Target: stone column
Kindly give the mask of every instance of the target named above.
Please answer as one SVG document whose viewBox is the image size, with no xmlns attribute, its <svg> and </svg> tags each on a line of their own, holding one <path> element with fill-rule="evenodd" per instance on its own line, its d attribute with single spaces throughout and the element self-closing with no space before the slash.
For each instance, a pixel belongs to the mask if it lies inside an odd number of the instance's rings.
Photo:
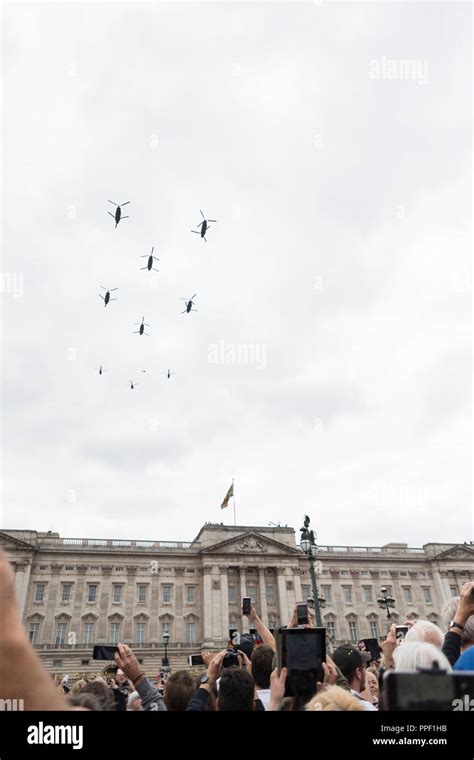
<svg viewBox="0 0 474 760">
<path fill-rule="evenodd" d="M 238 606 L 241 623 L 241 633 L 249 633 L 249 621 L 247 617 L 243 617 L 241 613 L 242 603 L 242 599 L 247 596 L 246 577 L 246 571 L 245 566 L 240 566 L 240 599 L 238 602 Z"/>
<path fill-rule="evenodd" d="M 98 589 L 99 595 L 98 613 L 99 617 L 98 626 L 98 640 L 102 639 L 103 643 L 109 643 L 109 626 L 108 621 L 109 605 L 111 597 L 111 577 L 113 566 L 111 565 L 101 565 L 102 574 Z"/>
<path fill-rule="evenodd" d="M 214 642 L 222 641 L 224 634 L 222 615 L 222 589 L 220 575 L 220 569 L 215 565 L 212 569 L 212 581 L 211 585 L 212 601 L 212 632 Z"/>
<path fill-rule="evenodd" d="M 16 561 L 16 566 L 15 585 L 19 608 L 20 616 L 21 619 L 24 623 L 25 608 L 29 584 L 31 572 L 31 560 L 21 560 Z"/>
<path fill-rule="evenodd" d="M 266 626 L 268 627 L 268 614 L 266 590 L 265 567 L 258 567 L 259 581 L 259 608 L 257 611 L 259 616 Z"/>
<path fill-rule="evenodd" d="M 280 622 L 282 626 L 286 626 L 290 616 L 288 606 L 288 602 L 286 586 L 286 569 L 282 567 L 277 567 L 277 579 L 278 599 Z"/>
<path fill-rule="evenodd" d="M 295 603 L 303 601 L 302 595 L 301 582 L 301 571 L 299 567 L 292 567 L 293 578 L 295 599 Z"/>
<path fill-rule="evenodd" d="M 213 647 L 212 612 L 212 566 L 203 566 L 202 570 L 203 576 L 203 609 L 204 635 L 203 648 Z"/>
<path fill-rule="evenodd" d="M 82 644 L 83 631 L 82 616 L 85 612 L 84 607 L 84 598 L 85 578 L 88 567 L 85 563 L 84 565 L 77 565 L 77 579 L 75 584 L 74 603 L 73 601 L 71 628 L 76 634 L 77 643 Z"/>
<path fill-rule="evenodd" d="M 133 643 L 135 634 L 134 625 L 134 613 L 136 598 L 136 590 L 135 581 L 137 570 L 137 566 L 126 566 L 127 576 L 127 581 L 124 590 L 124 598 L 123 602 L 124 606 L 124 618 L 123 637 L 124 641 Z"/>
<path fill-rule="evenodd" d="M 223 647 L 227 646 L 229 626 L 229 615 L 228 592 L 228 583 L 227 566 L 219 566 L 220 576 L 221 598 L 221 610 L 222 632 L 222 643 Z"/>
<path fill-rule="evenodd" d="M 149 613 L 150 617 L 149 628 L 149 643 L 157 643 L 160 641 L 159 618 L 159 591 L 160 580 L 159 569 L 157 565 L 153 565 L 150 572 L 150 576 L 146 576 L 143 580 L 144 583 L 150 579 L 148 591 L 147 607 L 143 607 L 144 611 Z M 137 609 L 141 610 L 142 608 L 138 607 Z"/>
<path fill-rule="evenodd" d="M 185 624 L 183 616 L 184 612 L 183 608 L 184 604 L 184 583 L 185 567 L 174 567 L 175 578 L 174 599 L 175 627 L 175 642 L 186 642 L 186 637 Z"/>
<path fill-rule="evenodd" d="M 44 630 L 43 634 L 45 643 L 55 644 L 56 609 L 59 601 L 60 581 L 59 577 L 63 566 L 59 564 L 51 564 L 51 575 L 46 587 L 47 591 L 47 597 L 46 606 L 44 612 L 45 615 Z"/>
<path fill-rule="evenodd" d="M 433 579 L 437 598 L 433 598 L 434 606 L 436 611 L 439 612 L 443 606 L 451 597 L 449 586 L 446 579 L 441 577 L 439 570 L 433 570 Z"/>
</svg>

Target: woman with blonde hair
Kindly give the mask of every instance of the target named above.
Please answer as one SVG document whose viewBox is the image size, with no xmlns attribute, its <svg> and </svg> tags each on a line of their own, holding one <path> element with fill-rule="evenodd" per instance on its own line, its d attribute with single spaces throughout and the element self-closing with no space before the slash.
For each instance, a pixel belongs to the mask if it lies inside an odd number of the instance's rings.
<svg viewBox="0 0 474 760">
<path fill-rule="evenodd" d="M 305 711 L 356 711 L 365 712 L 365 709 L 359 700 L 348 691 L 336 685 L 333 685 L 323 689 L 314 696 L 306 706 Z"/>
<path fill-rule="evenodd" d="M 86 682 L 84 679 L 80 679 L 76 681 L 72 687 L 71 692 L 72 695 L 79 693 L 84 686 L 86 686 Z"/>
</svg>

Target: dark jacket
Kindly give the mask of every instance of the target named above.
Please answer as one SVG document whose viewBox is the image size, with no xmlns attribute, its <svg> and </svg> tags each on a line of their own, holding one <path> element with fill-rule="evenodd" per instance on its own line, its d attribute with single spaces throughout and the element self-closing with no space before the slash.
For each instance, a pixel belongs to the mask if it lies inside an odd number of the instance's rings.
<svg viewBox="0 0 474 760">
<path fill-rule="evenodd" d="M 448 631 L 445 635 L 442 651 L 447 658 L 452 667 L 460 656 L 461 652 L 461 635 L 452 631 Z"/>
</svg>

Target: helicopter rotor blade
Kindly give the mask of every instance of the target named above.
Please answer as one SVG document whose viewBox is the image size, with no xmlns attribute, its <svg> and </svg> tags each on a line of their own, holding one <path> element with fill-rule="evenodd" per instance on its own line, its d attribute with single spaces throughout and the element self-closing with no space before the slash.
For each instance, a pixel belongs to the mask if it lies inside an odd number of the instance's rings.
<svg viewBox="0 0 474 760">
<path fill-rule="evenodd" d="M 128 202 L 125 202 L 119 205 L 123 206 L 126 205 L 130 203 L 130 201 L 126 201 Z"/>
<path fill-rule="evenodd" d="M 109 293 L 110 292 L 112 292 L 117 290 L 120 288 L 116 287 L 118 288 L 114 288 L 110 289 Z"/>
<path fill-rule="evenodd" d="M 195 293 L 190 300 L 192 301 L 192 300 L 196 297 L 197 293 Z"/>
<path fill-rule="evenodd" d="M 203 218 L 203 220 L 205 220 L 205 216 L 202 211 L 201 209 L 200 212 Z"/>
<path fill-rule="evenodd" d="M 111 200 L 107 201 L 113 204 L 113 205 L 117 206 L 119 205 L 115 202 Z"/>
<path fill-rule="evenodd" d="M 199 232 L 195 230 L 192 230 L 190 231 L 196 234 L 201 234 Z"/>
<path fill-rule="evenodd" d="M 217 223 L 216 222 L 218 221 L 214 219 L 210 219 L 206 221 L 211 222 Z"/>
<path fill-rule="evenodd" d="M 115 215 L 110 212 L 107 212 L 108 214 L 112 216 L 112 218 L 116 219 L 115 218 Z"/>
<path fill-rule="evenodd" d="M 129 218 L 129 216 L 121 216 L 121 220 L 127 218 Z"/>
</svg>

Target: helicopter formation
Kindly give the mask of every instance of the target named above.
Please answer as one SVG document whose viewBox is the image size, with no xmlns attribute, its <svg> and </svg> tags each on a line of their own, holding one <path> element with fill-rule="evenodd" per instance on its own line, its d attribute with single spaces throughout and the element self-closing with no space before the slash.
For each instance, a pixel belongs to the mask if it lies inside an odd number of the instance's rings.
<svg viewBox="0 0 474 760">
<path fill-rule="evenodd" d="M 201 238 L 207 243 L 206 234 L 211 227 L 210 222 L 217 223 L 216 219 L 207 219 L 201 209 L 202 220 L 195 229 L 190 230 L 195 234 L 199 234 Z M 122 215 L 122 208 L 130 203 L 130 200 L 119 204 L 109 199 L 108 202 L 115 206 L 115 213 L 106 212 L 115 220 L 115 230 L 122 219 L 129 219 L 129 215 Z M 147 258 L 147 264 L 139 269 L 142 270 L 160 272 L 153 264 L 161 260 L 154 256 L 154 246 L 152 246 L 150 254 L 143 254 L 140 258 Z M 104 308 L 112 301 L 119 300 L 111 295 L 119 289 L 118 287 L 108 288 L 101 285 L 99 287 L 105 291 L 105 295 L 98 293 L 99 297 L 104 301 Z M 180 300 L 184 301 L 185 307 L 181 314 L 188 314 L 192 311 L 199 311 L 194 306 L 197 292 L 190 298 L 181 298 Z M 133 324 L 139 328 L 132 333 L 141 336 L 145 335 L 149 337 L 150 333 L 145 331 L 145 328 L 151 328 L 150 324 L 145 322 L 145 317 L 142 317 L 142 321 Z M 168 369 L 164 373 L 168 380 L 176 373 Z M 99 375 L 109 371 L 101 365 L 97 369 Z M 132 380 L 129 381 L 131 391 L 140 384 Z M 141 370 L 144 373 L 148 370 Z"/>
</svg>

